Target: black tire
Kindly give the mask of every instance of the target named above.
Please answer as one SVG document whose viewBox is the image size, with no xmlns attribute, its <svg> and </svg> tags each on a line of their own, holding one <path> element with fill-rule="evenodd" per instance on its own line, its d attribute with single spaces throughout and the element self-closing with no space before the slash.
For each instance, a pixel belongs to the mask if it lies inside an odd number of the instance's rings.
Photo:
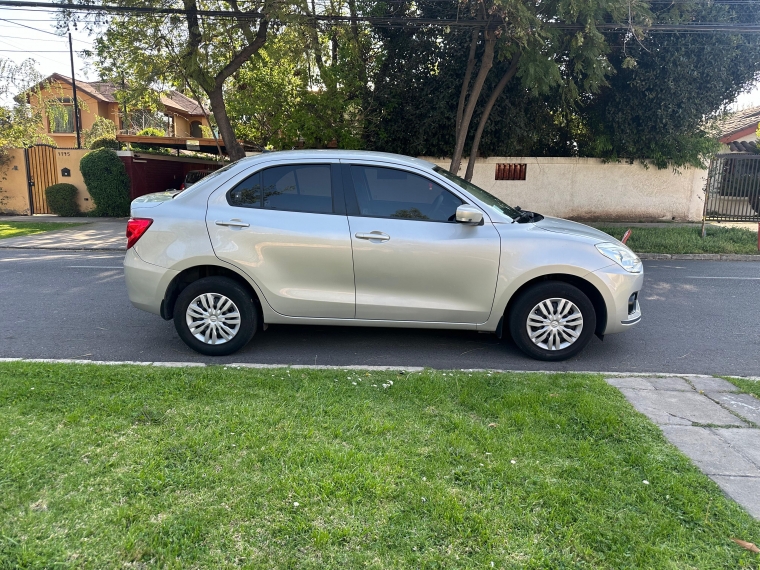
<svg viewBox="0 0 760 570">
<path fill-rule="evenodd" d="M 206 277 L 193 282 L 180 292 L 175 303 L 174 310 L 174 321 L 175 327 L 181 339 L 191 348 L 197 352 L 209 356 L 224 356 L 234 353 L 246 345 L 251 339 L 258 328 L 258 314 L 250 292 L 233 280 L 223 277 Z M 240 317 L 239 327 L 234 335 L 230 339 L 218 344 L 207 344 L 194 336 L 187 321 L 187 314 L 188 308 L 200 295 L 211 294 L 216 301 L 221 302 L 219 295 L 226 297 L 237 307 L 237 312 Z M 229 326 L 226 330 L 232 330 Z"/>
<path fill-rule="evenodd" d="M 536 285 L 521 293 L 516 299 L 510 310 L 509 319 L 509 326 L 511 335 L 514 341 L 521 350 L 529 356 L 535 359 L 545 361 L 561 361 L 572 357 L 579 353 L 589 342 L 596 328 L 596 315 L 593 305 L 589 299 L 581 290 L 567 283 L 559 281 L 547 281 Z M 557 348 L 553 350 L 540 346 L 532 341 L 528 332 L 528 318 L 533 310 L 542 302 L 551 299 L 564 299 L 571 302 L 575 305 L 583 319 L 579 334 L 576 340 L 564 348 Z M 568 326 L 573 332 L 577 332 L 579 327 Z M 555 302 L 552 306 L 556 308 L 559 304 Z"/>
</svg>

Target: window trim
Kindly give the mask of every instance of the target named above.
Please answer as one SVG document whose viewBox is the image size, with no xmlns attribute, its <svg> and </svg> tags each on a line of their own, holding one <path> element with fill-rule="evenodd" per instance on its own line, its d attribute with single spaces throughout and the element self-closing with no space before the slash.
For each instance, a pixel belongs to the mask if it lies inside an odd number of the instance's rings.
<svg viewBox="0 0 760 570">
<path fill-rule="evenodd" d="M 256 171 L 249 174 L 238 181 L 225 193 L 226 201 L 231 207 L 240 208 L 256 209 L 264 211 L 289 212 L 295 213 L 317 215 L 346 215 L 346 208 L 344 196 L 344 183 L 340 171 L 340 164 L 336 162 L 281 162 L 283 163 L 266 164 Z M 240 204 L 234 203 L 231 199 L 231 193 L 241 184 L 245 182 L 254 176 L 259 176 L 261 182 L 264 171 L 274 168 L 287 167 L 302 167 L 305 166 L 326 166 L 330 167 L 332 207 L 332 212 L 312 212 L 296 210 L 268 208 L 264 206 L 263 199 L 263 191 L 261 194 L 258 206 L 254 205 Z"/>
<path fill-rule="evenodd" d="M 457 220 L 445 220 L 417 219 L 395 217 L 387 216 L 365 215 L 360 212 L 354 184 L 351 171 L 351 166 L 356 166 L 374 168 L 384 168 L 393 170 L 397 170 L 418 176 L 426 180 L 431 183 L 435 184 L 461 201 L 463 205 L 470 205 L 467 199 L 440 182 L 440 181 L 425 175 L 416 170 L 406 168 L 402 165 L 354 161 L 346 161 L 341 164 L 345 191 L 347 215 L 357 217 L 406 221 L 413 222 L 458 224 Z"/>
</svg>

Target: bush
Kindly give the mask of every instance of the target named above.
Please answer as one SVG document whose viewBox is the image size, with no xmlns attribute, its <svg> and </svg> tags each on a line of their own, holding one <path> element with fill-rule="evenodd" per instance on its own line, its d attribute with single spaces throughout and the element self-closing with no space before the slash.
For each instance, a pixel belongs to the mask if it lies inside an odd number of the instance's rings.
<svg viewBox="0 0 760 570">
<path fill-rule="evenodd" d="M 117 131 L 115 123 L 106 117 L 97 116 L 91 129 L 84 131 L 84 143 L 85 147 L 92 149 L 92 145 L 95 140 L 108 136 L 109 137 L 115 138 Z"/>
<path fill-rule="evenodd" d="M 151 127 L 148 127 L 138 132 L 136 135 L 137 136 L 163 137 L 166 136 L 165 132 L 159 129 Z"/>
<path fill-rule="evenodd" d="M 59 216 L 70 217 L 78 216 L 80 212 L 77 200 L 78 189 L 74 185 L 66 183 L 60 183 L 52 185 L 45 189 L 45 193 L 49 209 L 55 214 Z"/>
<path fill-rule="evenodd" d="M 120 150 L 121 146 L 114 136 L 106 135 L 101 137 L 94 139 L 90 142 L 89 147 L 92 151 L 93 150 L 104 148 L 115 150 Z"/>
<path fill-rule="evenodd" d="M 151 127 L 148 127 L 138 132 L 136 136 L 151 137 L 162 137 L 166 136 L 163 130 Z M 155 145 L 149 144 L 132 143 L 130 147 L 134 150 L 143 151 L 153 150 L 162 151 L 163 148 Z"/>
<path fill-rule="evenodd" d="M 95 204 L 95 209 L 92 214 L 96 216 L 108 216 L 125 217 L 129 215 L 130 207 L 130 181 L 122 162 L 112 149 L 102 148 L 87 153 L 80 161 L 80 169 L 89 192 Z"/>
</svg>

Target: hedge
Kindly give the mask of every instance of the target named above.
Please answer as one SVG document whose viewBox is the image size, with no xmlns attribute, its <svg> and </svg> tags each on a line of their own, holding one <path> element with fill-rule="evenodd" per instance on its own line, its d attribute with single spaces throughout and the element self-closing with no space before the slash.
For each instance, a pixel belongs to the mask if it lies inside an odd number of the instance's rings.
<svg viewBox="0 0 760 570">
<path fill-rule="evenodd" d="M 70 217 L 78 216 L 80 212 L 77 200 L 78 189 L 74 185 L 66 183 L 59 183 L 50 186 L 45 189 L 45 193 L 48 207 L 53 213 L 59 216 Z"/>
<path fill-rule="evenodd" d="M 95 204 L 95 208 L 92 215 L 122 217 L 130 216 L 130 180 L 122 162 L 112 149 L 103 148 L 88 152 L 80 161 L 80 169 L 89 192 Z"/>
<path fill-rule="evenodd" d="M 114 150 L 120 150 L 121 146 L 119 142 L 117 141 L 115 136 L 105 135 L 94 139 L 90 142 L 89 149 L 94 150 L 102 148 L 106 148 Z"/>
</svg>

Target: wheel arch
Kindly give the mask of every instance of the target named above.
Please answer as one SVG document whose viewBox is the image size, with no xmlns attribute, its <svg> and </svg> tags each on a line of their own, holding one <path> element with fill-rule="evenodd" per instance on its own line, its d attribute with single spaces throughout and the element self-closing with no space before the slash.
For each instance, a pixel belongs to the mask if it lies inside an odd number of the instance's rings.
<svg viewBox="0 0 760 570">
<path fill-rule="evenodd" d="M 166 320 L 171 320 L 174 315 L 174 306 L 177 299 L 182 290 L 192 283 L 202 278 L 215 276 L 229 278 L 237 283 L 250 293 L 259 318 L 259 322 L 263 323 L 263 311 L 261 301 L 255 287 L 243 275 L 228 267 L 211 264 L 199 264 L 185 269 L 176 275 L 168 285 L 160 307 L 160 316 Z"/>
<path fill-rule="evenodd" d="M 554 281 L 563 282 L 575 286 L 587 296 L 593 305 L 596 317 L 596 325 L 595 334 L 601 338 L 606 330 L 608 315 L 607 306 L 603 295 L 595 285 L 582 277 L 576 275 L 561 273 L 551 273 L 532 278 L 524 283 L 512 293 L 506 306 L 503 314 L 504 321 L 509 323 L 510 312 L 517 298 L 524 292 L 537 284 L 549 281 Z"/>
</svg>

